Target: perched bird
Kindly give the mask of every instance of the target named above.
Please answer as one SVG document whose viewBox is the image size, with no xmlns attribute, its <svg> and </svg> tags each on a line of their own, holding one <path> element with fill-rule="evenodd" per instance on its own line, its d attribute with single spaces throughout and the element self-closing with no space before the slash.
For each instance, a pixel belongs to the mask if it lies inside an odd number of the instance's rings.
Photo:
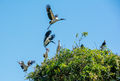
<svg viewBox="0 0 120 81">
<path fill-rule="evenodd" d="M 57 48 L 56 53 L 57 55 L 60 50 L 61 49 L 60 40 L 58 40 L 58 45 Z"/>
<path fill-rule="evenodd" d="M 104 41 L 100 47 L 102 51 L 106 46 L 106 41 L 104 39 Z"/>
<path fill-rule="evenodd" d="M 43 56 L 46 60 L 48 58 L 48 54 L 49 50 L 50 49 L 46 48 L 46 51 L 44 55 Z"/>
<path fill-rule="evenodd" d="M 84 45 L 82 43 L 80 47 L 83 48 L 84 48 Z"/>
<path fill-rule="evenodd" d="M 54 15 L 49 4 L 48 6 L 47 4 L 46 8 L 48 17 L 50 20 L 49 24 L 50 24 L 48 28 L 47 28 L 48 30 L 50 26 L 56 22 L 62 20 L 66 20 L 64 18 L 58 19 L 58 15 Z"/>
<path fill-rule="evenodd" d="M 29 60 L 26 66 L 23 61 L 18 62 L 20 65 L 24 72 L 26 72 L 29 66 L 31 66 L 34 62 L 35 64 L 35 61 Z"/>
<path fill-rule="evenodd" d="M 55 44 L 55 43 L 56 42 L 52 41 L 55 37 L 55 34 L 49 35 L 51 34 L 51 30 L 48 30 L 45 35 L 44 40 L 44 47 L 45 47 L 51 42 Z"/>
</svg>

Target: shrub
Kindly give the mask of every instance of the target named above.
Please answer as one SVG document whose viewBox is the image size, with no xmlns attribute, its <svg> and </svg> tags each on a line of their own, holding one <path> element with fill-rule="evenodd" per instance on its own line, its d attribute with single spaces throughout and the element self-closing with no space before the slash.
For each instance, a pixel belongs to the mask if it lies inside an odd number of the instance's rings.
<svg viewBox="0 0 120 81">
<path fill-rule="evenodd" d="M 59 54 L 57 54 L 51 59 L 49 59 L 43 62 L 40 66 L 38 65 L 36 65 L 35 71 L 28 74 L 27 79 L 30 79 L 34 81 L 105 81 L 116 80 L 120 80 L 120 56 L 116 55 L 111 52 L 106 52 L 106 50 L 103 51 L 95 49 L 92 50 L 84 47 L 85 48 L 81 48 L 79 47 L 71 50 L 67 49 L 62 49 Z"/>
</svg>

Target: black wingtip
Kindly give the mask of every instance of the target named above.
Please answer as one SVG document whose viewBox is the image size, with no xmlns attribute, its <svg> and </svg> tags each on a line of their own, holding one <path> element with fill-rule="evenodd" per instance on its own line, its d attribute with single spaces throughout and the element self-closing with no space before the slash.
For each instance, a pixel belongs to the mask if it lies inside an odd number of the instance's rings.
<svg viewBox="0 0 120 81">
<path fill-rule="evenodd" d="M 47 30 L 49 31 L 45 32 L 51 34 L 52 31 L 51 30 Z"/>
<path fill-rule="evenodd" d="M 31 63 L 27 65 L 31 65 L 35 63 L 35 60 L 29 60 L 28 63 Z"/>
<path fill-rule="evenodd" d="M 50 41 L 54 44 L 57 44 L 53 41 Z"/>
<path fill-rule="evenodd" d="M 55 38 L 55 34 L 51 35 L 51 38 L 54 39 Z"/>
<path fill-rule="evenodd" d="M 50 30 L 48 30 L 45 34 L 45 38 L 49 36 L 50 35 L 52 31 Z"/>
<path fill-rule="evenodd" d="M 51 8 L 49 4 L 47 4 L 46 8 L 50 9 Z"/>
</svg>

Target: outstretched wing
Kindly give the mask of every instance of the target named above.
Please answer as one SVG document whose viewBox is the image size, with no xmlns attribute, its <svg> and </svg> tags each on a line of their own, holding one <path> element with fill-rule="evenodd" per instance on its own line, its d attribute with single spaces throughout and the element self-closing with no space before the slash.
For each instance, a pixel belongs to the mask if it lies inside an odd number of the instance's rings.
<svg viewBox="0 0 120 81">
<path fill-rule="evenodd" d="M 52 41 L 55 37 L 55 34 L 52 35 L 47 37 L 44 41 L 44 46 L 46 47 L 50 42 L 54 42 Z"/>
<path fill-rule="evenodd" d="M 51 34 L 51 30 L 48 30 L 45 35 L 45 37 L 47 37 Z"/>
<path fill-rule="evenodd" d="M 47 37 L 48 38 L 51 33 L 51 30 L 48 30 L 46 33 L 44 39 L 44 43 Z"/>
<path fill-rule="evenodd" d="M 49 37 L 50 42 L 54 43 L 55 45 L 55 42 L 53 41 L 51 41 L 55 38 L 55 34 L 51 35 L 50 39 Z"/>
<path fill-rule="evenodd" d="M 46 6 L 47 14 L 48 16 L 50 20 L 56 19 L 55 18 L 55 17 L 51 9 L 50 5 L 48 5 Z"/>
<path fill-rule="evenodd" d="M 53 40 L 55 38 L 55 34 L 51 35 L 52 36 L 48 39 L 50 40 Z"/>
<path fill-rule="evenodd" d="M 32 65 L 32 64 L 36 62 L 32 60 L 31 60 L 29 61 L 28 62 L 28 66 Z"/>
<path fill-rule="evenodd" d="M 24 69 L 26 65 L 25 65 L 23 61 L 18 62 L 20 65 L 22 69 Z"/>
</svg>

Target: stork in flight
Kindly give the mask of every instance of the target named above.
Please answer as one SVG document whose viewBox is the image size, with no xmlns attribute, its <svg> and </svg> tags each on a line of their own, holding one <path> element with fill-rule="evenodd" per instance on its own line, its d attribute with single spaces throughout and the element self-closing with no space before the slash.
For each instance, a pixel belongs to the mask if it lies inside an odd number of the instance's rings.
<svg viewBox="0 0 120 81">
<path fill-rule="evenodd" d="M 63 18 L 58 19 L 58 15 L 54 15 L 49 4 L 48 6 L 47 4 L 46 8 L 48 17 L 50 20 L 49 24 L 50 24 L 48 28 L 46 29 L 49 29 L 51 25 L 58 21 L 62 20 L 66 20 Z"/>
<path fill-rule="evenodd" d="M 55 34 L 49 35 L 51 34 L 51 30 L 48 30 L 45 35 L 44 40 L 44 47 L 45 47 L 51 42 L 55 44 L 55 43 L 56 42 L 52 41 L 55 37 Z"/>
<path fill-rule="evenodd" d="M 31 66 L 34 62 L 35 64 L 35 61 L 29 60 L 26 66 L 23 61 L 18 62 L 25 73 L 27 71 L 29 66 Z"/>
</svg>

